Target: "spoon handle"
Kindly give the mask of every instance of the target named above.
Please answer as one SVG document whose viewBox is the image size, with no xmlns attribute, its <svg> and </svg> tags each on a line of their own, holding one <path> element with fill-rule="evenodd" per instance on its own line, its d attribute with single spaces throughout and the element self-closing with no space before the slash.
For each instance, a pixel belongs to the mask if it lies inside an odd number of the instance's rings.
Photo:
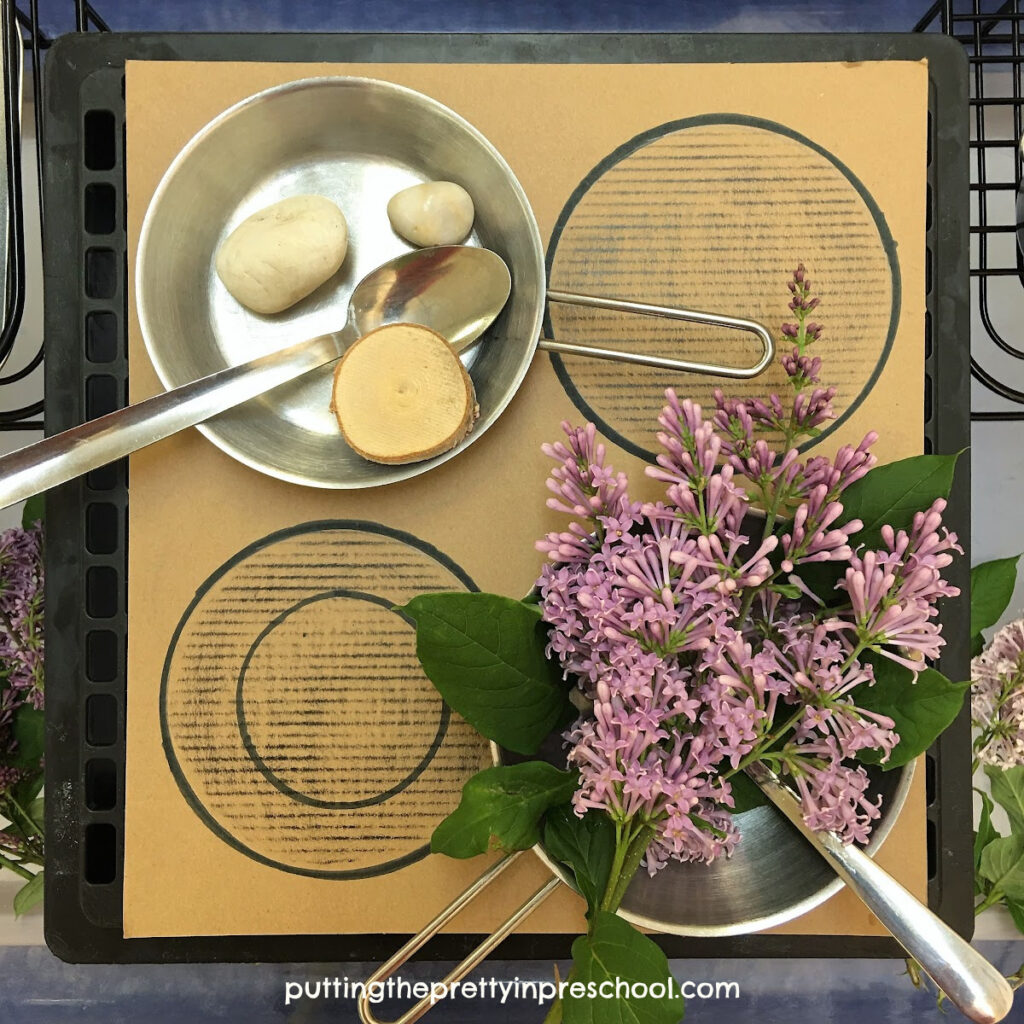
<svg viewBox="0 0 1024 1024">
<path fill-rule="evenodd" d="M 0 459 L 0 509 L 82 475 L 216 415 L 340 357 L 339 335 L 325 335 L 287 347 L 235 367 L 230 367 L 122 409 L 97 418 L 30 445 Z"/>
<path fill-rule="evenodd" d="M 962 1013 L 977 1024 L 992 1024 L 1003 1019 L 1012 1008 L 1013 992 L 1007 980 L 966 941 L 926 907 L 857 846 L 844 843 L 835 832 L 814 832 L 804 824 L 801 803 L 772 771 L 756 761 L 745 769 L 774 805 L 797 827 L 847 884 Z"/>
</svg>

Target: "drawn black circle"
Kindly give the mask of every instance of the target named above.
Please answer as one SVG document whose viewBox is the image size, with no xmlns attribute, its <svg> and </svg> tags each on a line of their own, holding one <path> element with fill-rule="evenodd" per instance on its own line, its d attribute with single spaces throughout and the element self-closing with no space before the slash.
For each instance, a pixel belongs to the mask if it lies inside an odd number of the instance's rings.
<svg viewBox="0 0 1024 1024">
<path fill-rule="evenodd" d="M 714 113 L 673 120 L 644 131 L 621 145 L 600 161 L 583 179 L 573 192 L 560 212 L 550 238 L 545 261 L 547 276 L 550 283 L 559 244 L 573 214 L 583 198 L 603 175 L 640 149 L 670 134 L 694 127 L 713 125 L 738 125 L 758 128 L 779 134 L 800 143 L 830 162 L 846 179 L 865 205 L 878 232 L 880 243 L 888 263 L 891 280 L 891 299 L 887 333 L 878 360 L 858 395 L 843 412 L 818 435 L 801 446 L 801 451 L 817 445 L 842 425 L 859 408 L 878 380 L 890 355 L 900 318 L 901 298 L 901 279 L 895 241 L 882 212 L 872 195 L 850 168 L 824 147 L 796 130 L 777 122 L 754 116 L 730 113 Z M 595 424 L 603 434 L 624 450 L 651 463 L 655 462 L 657 453 L 630 439 L 608 422 L 586 399 L 569 372 L 561 354 L 549 353 L 552 366 L 568 397 L 583 416 Z M 545 312 L 543 327 L 546 337 L 556 338 L 549 307 Z"/>
<path fill-rule="evenodd" d="M 245 713 L 244 686 L 247 673 L 253 657 L 265 639 L 293 614 L 314 603 L 339 597 L 365 601 L 381 606 L 410 625 L 410 620 L 392 607 L 391 602 L 379 596 L 343 588 L 336 588 L 303 599 L 276 616 L 254 640 L 245 657 L 238 676 L 236 696 L 236 715 L 240 736 L 250 759 L 265 778 L 281 792 L 302 803 L 328 809 L 354 809 L 381 804 L 406 788 L 418 778 L 432 761 L 444 740 L 450 719 L 450 707 L 440 699 L 440 713 L 437 731 L 429 747 L 417 765 L 396 784 L 373 796 L 357 800 L 327 800 L 311 796 L 296 789 L 279 776 L 266 762 L 250 735 Z"/>
<path fill-rule="evenodd" d="M 333 870 L 299 866 L 266 855 L 252 848 L 227 829 L 207 807 L 191 785 L 176 752 L 169 724 L 167 702 L 172 662 L 178 644 L 193 614 L 204 598 L 226 574 L 256 553 L 280 541 L 304 534 L 335 530 L 361 531 L 389 538 L 411 547 L 426 555 L 454 576 L 468 591 L 478 592 L 479 588 L 463 568 L 434 546 L 410 533 L 365 520 L 317 520 L 273 532 L 243 548 L 228 559 L 204 580 L 177 623 L 169 644 L 162 671 L 159 698 L 159 718 L 163 751 L 173 778 L 186 803 L 209 830 L 228 846 L 255 862 L 292 874 L 334 880 L 370 878 L 388 874 L 425 858 L 431 850 L 428 842 L 401 856 L 360 868 Z"/>
</svg>

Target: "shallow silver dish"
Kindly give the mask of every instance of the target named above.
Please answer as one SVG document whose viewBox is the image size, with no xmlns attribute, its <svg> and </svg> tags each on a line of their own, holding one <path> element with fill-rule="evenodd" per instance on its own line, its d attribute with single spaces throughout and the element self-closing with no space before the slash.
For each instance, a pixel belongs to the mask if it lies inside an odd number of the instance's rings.
<svg viewBox="0 0 1024 1024">
<path fill-rule="evenodd" d="M 635 875 L 618 912 L 637 926 L 669 934 L 712 937 L 745 934 L 770 928 L 801 916 L 836 894 L 845 885 L 823 857 L 774 806 L 764 805 L 736 816 L 741 838 L 732 855 L 708 865 L 670 862 L 652 878 L 642 869 Z M 914 762 L 890 772 L 868 767 L 872 782 L 869 796 L 882 796 L 881 817 L 874 824 L 866 851 L 873 856 L 888 836 L 906 801 L 914 770 Z M 575 887 L 570 871 L 549 857 L 540 843 L 532 849 L 545 865 L 566 884 Z M 565 763 L 565 749 L 557 736 L 545 743 L 539 755 L 562 768 Z M 524 759 L 517 755 L 509 755 L 491 743 L 492 758 L 496 764 Z"/>
<path fill-rule="evenodd" d="M 495 250 L 509 266 L 513 281 L 511 298 L 499 318 L 477 345 L 462 355 L 477 391 L 481 417 L 471 434 L 455 449 L 422 463 L 389 467 L 367 462 L 348 449 L 329 410 L 331 366 L 276 389 L 198 427 L 214 444 L 245 464 L 286 481 L 328 488 L 360 488 L 398 481 L 430 470 L 482 436 L 515 394 L 535 351 L 543 314 L 545 281 L 540 234 L 524 192 L 503 158 L 475 128 L 443 105 L 413 90 L 377 80 L 327 76 L 268 89 L 233 106 L 203 128 L 174 159 L 153 196 L 142 227 L 135 269 L 136 304 L 145 345 L 162 383 L 169 388 L 343 326 L 351 289 L 367 272 L 410 248 L 391 228 L 385 208 L 393 193 L 410 185 L 440 178 L 460 182 L 475 199 L 476 220 L 470 242 Z M 265 317 L 248 311 L 229 295 L 213 269 L 215 252 L 229 233 L 251 213 L 288 195 L 318 193 L 337 202 L 348 220 L 350 245 L 342 270 L 305 300 L 279 316 Z"/>
<path fill-rule="evenodd" d="M 748 810 L 736 818 L 742 839 L 729 859 L 720 859 L 711 865 L 687 865 L 671 862 L 653 878 L 638 872 L 623 901 L 621 913 L 636 925 L 676 934 L 696 936 L 724 936 L 760 931 L 804 915 L 834 895 L 845 885 L 822 856 L 773 805 Z M 873 856 L 885 840 L 898 817 L 906 799 L 914 769 L 913 763 L 899 770 L 872 772 L 874 784 L 870 793 L 883 796 L 882 816 L 875 824 L 866 851 Z"/>
</svg>

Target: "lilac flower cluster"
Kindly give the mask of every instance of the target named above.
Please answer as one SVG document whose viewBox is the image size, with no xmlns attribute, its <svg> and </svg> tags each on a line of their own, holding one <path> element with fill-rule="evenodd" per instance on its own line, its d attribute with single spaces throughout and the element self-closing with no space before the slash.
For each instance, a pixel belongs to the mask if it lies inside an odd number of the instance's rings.
<svg viewBox="0 0 1024 1024">
<path fill-rule="evenodd" d="M 802 267 L 792 284 L 800 344 L 785 364 L 797 393 L 794 408 L 819 412 L 786 414 L 777 395 L 765 403 L 736 401 L 717 394 L 715 412 L 707 419 L 700 406 L 667 390 L 658 439 L 663 451 L 646 473 L 666 486 L 664 502 L 642 503 L 630 498 L 627 478 L 610 467 L 594 427 L 565 427 L 566 441 L 544 447 L 554 462 L 548 506 L 573 518 L 566 530 L 550 534 L 537 545 L 549 558 L 538 581 L 544 620 L 550 625 L 548 650 L 592 705 L 567 734 L 570 763 L 579 767 L 581 782 L 573 801 L 578 814 L 601 808 L 619 824 L 642 822 L 654 830 L 645 860 L 652 875 L 670 859 L 710 862 L 736 845 L 730 776 L 758 758 L 792 778 L 811 828 L 836 830 L 846 841 L 865 841 L 880 810 L 867 794 L 867 774 L 846 760 L 864 748 L 879 751 L 884 761 L 899 740 L 892 720 L 859 706 L 858 694 L 875 680 L 865 652 L 875 652 L 916 670 L 942 646 L 934 603 L 957 592 L 940 577 L 957 548 L 956 537 L 941 528 L 942 501 L 916 516 L 909 531 L 883 530 L 881 550 L 854 550 L 860 521 L 842 522 L 842 492 L 872 468 L 874 434 L 834 455 L 802 459 L 794 446 L 776 452 L 759 433 L 781 427 L 788 438 L 805 433 L 831 399 L 831 390 L 817 388 L 820 361 L 805 356 L 802 345 L 821 329 L 804 321 L 814 305 Z M 843 604 L 828 608 L 801 575 L 801 566 L 833 561 L 845 565 Z"/>
<path fill-rule="evenodd" d="M 0 794 L 21 777 L 19 770 L 2 765 L 4 757 L 15 752 L 11 726 L 15 711 L 24 704 L 40 710 L 43 706 L 43 573 L 41 553 L 42 530 L 38 524 L 32 529 L 13 528 L 0 533 Z"/>
<path fill-rule="evenodd" d="M 1005 770 L 1024 763 L 1024 619 L 1018 619 L 1002 627 L 995 635 L 989 647 L 972 661 L 972 716 L 977 732 L 974 747 L 976 762 Z"/>
<path fill-rule="evenodd" d="M 800 264 L 788 285 L 793 297 L 788 305 L 797 321 L 782 324 L 782 335 L 795 343 L 791 351 L 779 359 L 793 390 L 793 401 L 788 410 L 780 396 L 773 394 L 766 400 L 752 398 L 744 402 L 725 398 L 720 390 L 715 392 L 717 409 L 715 424 L 731 441 L 736 455 L 744 460 L 754 455 L 744 444 L 754 444 L 758 432 L 780 440 L 782 451 L 788 451 L 798 439 L 815 436 L 822 424 L 834 418 L 833 402 L 837 388 L 821 386 L 822 359 L 807 354 L 808 347 L 821 338 L 822 325 L 808 320 L 808 315 L 818 307 L 820 298 L 811 296 L 811 281 L 807 278 L 804 266 Z"/>
</svg>

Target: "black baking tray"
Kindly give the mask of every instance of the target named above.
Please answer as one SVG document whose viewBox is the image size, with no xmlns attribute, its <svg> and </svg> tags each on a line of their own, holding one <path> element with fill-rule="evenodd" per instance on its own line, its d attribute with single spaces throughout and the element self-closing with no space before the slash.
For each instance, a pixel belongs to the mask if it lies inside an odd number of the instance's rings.
<svg viewBox="0 0 1024 1024">
<path fill-rule="evenodd" d="M 124 405 L 127 391 L 127 295 L 124 68 L 126 60 L 576 63 L 765 62 L 927 60 L 930 80 L 927 208 L 925 433 L 927 450 L 952 453 L 969 445 L 968 110 L 967 65 L 961 46 L 942 36 L 902 35 L 452 34 L 79 34 L 59 39 L 47 55 L 44 147 L 46 222 L 44 241 L 46 433 L 52 434 Z M 49 492 L 46 501 L 47 696 L 45 934 L 51 951 L 72 962 L 237 961 L 372 961 L 386 958 L 405 937 L 378 934 L 151 938 L 126 940 L 122 933 L 121 884 L 126 696 L 128 478 L 125 460 Z M 974 927 L 969 715 L 966 710 L 927 756 L 929 904 L 967 937 Z M 888 937 L 748 935 L 726 938 L 657 937 L 670 957 L 898 956 L 900 948 Z M 953 678 L 968 677 L 968 556 L 949 572 L 963 596 L 946 604 L 944 671 Z M 566 935 L 516 934 L 502 943 L 497 955 L 503 959 L 564 958 L 570 946 Z M 970 475 L 967 455 L 961 457 L 947 518 L 964 543 L 970 535 Z M 461 958 L 480 937 L 452 934 L 432 941 L 425 956 L 445 960 Z"/>
</svg>

